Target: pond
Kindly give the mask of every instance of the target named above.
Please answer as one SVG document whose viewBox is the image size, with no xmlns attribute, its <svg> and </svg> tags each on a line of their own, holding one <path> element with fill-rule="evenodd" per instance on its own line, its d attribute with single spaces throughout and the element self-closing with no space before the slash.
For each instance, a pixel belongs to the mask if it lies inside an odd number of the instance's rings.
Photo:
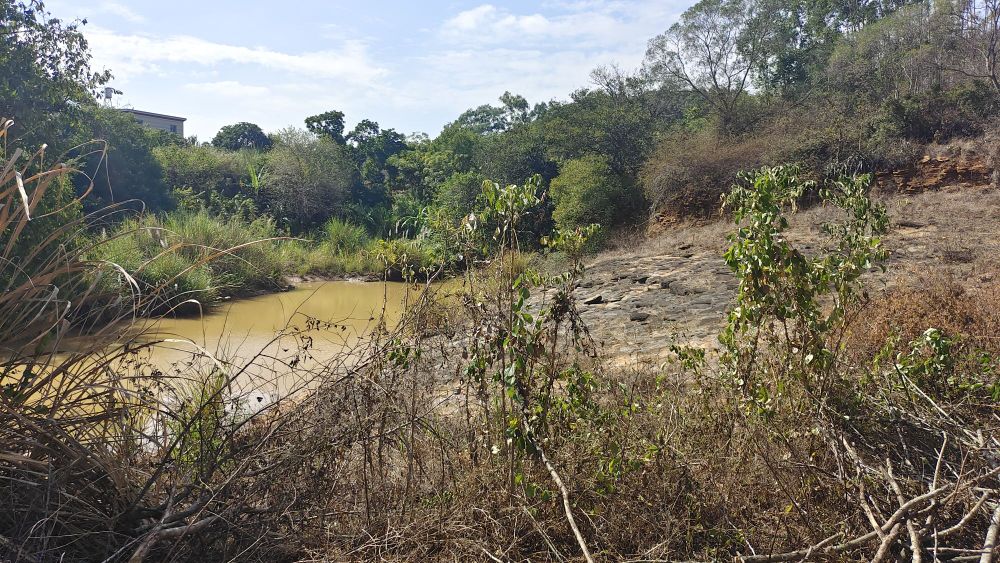
<svg viewBox="0 0 1000 563">
<path fill-rule="evenodd" d="M 237 394 L 258 394 L 265 399 L 285 395 L 311 383 L 301 380 L 311 366 L 319 366 L 334 360 L 344 365 L 353 361 L 347 351 L 378 325 L 378 320 L 383 317 L 390 328 L 401 319 L 407 300 L 415 298 L 418 292 L 412 285 L 390 282 L 331 281 L 302 283 L 290 291 L 231 301 L 218 306 L 204 316 L 192 318 L 168 318 L 138 322 L 136 328 L 138 342 L 159 342 L 148 351 L 148 363 L 167 374 L 182 374 L 205 369 L 190 369 L 197 355 L 201 355 L 202 366 L 216 358 L 240 373 L 234 382 Z M 307 331 L 302 338 L 284 334 L 320 324 L 320 329 Z M 308 352 L 302 353 L 303 343 L 308 343 Z M 290 362 L 296 369 L 287 368 Z"/>
</svg>

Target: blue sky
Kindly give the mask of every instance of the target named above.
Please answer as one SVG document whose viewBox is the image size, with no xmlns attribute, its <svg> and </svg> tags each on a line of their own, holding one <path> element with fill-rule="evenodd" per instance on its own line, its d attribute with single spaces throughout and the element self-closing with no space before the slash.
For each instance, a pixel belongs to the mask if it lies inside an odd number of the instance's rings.
<svg viewBox="0 0 1000 563">
<path fill-rule="evenodd" d="M 589 71 L 601 64 L 616 63 L 627 69 L 640 66 L 647 39 L 667 29 L 693 0 L 578 0 L 530 2 L 425 1 L 421 2 L 287 0 L 283 1 L 179 0 L 47 0 L 46 5 L 58 18 L 88 18 L 84 31 L 91 45 L 95 68 L 110 68 L 116 76 L 111 85 L 125 92 L 116 103 L 138 109 L 187 117 L 185 132 L 208 141 L 221 126 L 240 121 L 256 122 L 269 132 L 291 125 L 302 127 L 304 117 L 335 108 L 346 113 L 349 125 L 365 117 L 404 133 L 425 132 L 433 135 L 465 109 L 494 101 L 506 90 L 523 95 L 531 102 L 566 98 L 571 91 L 589 85 Z"/>
</svg>

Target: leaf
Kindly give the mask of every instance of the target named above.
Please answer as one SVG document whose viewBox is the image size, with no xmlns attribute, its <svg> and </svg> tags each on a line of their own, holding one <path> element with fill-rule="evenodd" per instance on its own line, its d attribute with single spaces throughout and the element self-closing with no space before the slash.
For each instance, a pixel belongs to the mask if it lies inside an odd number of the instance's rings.
<svg viewBox="0 0 1000 563">
<path fill-rule="evenodd" d="M 24 206 L 24 212 L 27 220 L 31 220 L 29 208 L 29 202 L 24 185 L 22 175 L 19 171 L 15 171 L 16 184 Z"/>
</svg>

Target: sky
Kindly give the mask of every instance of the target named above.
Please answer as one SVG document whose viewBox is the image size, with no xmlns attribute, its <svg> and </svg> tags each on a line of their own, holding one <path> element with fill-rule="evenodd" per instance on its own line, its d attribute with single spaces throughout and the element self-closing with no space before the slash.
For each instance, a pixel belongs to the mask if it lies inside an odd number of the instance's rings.
<svg viewBox="0 0 1000 563">
<path fill-rule="evenodd" d="M 333 109 L 345 112 L 348 127 L 365 118 L 406 134 L 422 132 L 433 136 L 466 109 L 495 101 L 505 91 L 523 95 L 530 103 L 565 98 L 577 88 L 592 86 L 589 75 L 596 66 L 615 63 L 628 70 L 640 67 L 648 39 L 666 30 L 693 0 L 557 0 L 498 2 L 443 0 L 439 1 L 243 0 L 47 0 L 46 7 L 63 20 L 88 19 L 83 29 L 91 48 L 94 69 L 110 69 L 115 76 L 110 85 L 123 92 L 114 102 L 117 106 L 186 117 L 185 133 L 209 141 L 221 126 L 242 121 L 257 123 L 268 133 L 289 126 L 303 127 L 303 118 Z"/>
</svg>

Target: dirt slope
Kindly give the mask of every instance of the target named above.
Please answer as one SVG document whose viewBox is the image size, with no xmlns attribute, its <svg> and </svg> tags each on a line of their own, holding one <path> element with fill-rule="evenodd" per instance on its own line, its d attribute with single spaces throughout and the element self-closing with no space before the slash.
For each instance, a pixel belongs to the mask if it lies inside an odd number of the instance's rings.
<svg viewBox="0 0 1000 563">
<path fill-rule="evenodd" d="M 582 304 L 583 317 L 606 352 L 620 361 L 656 361 L 664 357 L 672 343 L 713 346 L 738 285 L 721 257 L 726 245 L 725 234 L 733 229 L 731 223 L 721 221 L 714 224 L 676 227 L 631 249 L 610 251 L 599 255 L 588 267 L 588 280 L 577 291 Z M 981 161 L 954 153 L 931 155 L 912 171 L 895 177 L 900 184 L 884 185 L 878 197 L 888 206 L 892 227 L 884 242 L 891 253 L 887 272 L 869 275 L 871 291 L 883 291 L 892 284 L 909 283 L 929 273 L 949 274 L 968 287 L 997 283 L 1000 270 L 1000 196 Z M 793 216 L 789 237 L 807 251 L 822 246 L 821 224 L 836 217 L 835 210 L 816 207 Z"/>
</svg>

